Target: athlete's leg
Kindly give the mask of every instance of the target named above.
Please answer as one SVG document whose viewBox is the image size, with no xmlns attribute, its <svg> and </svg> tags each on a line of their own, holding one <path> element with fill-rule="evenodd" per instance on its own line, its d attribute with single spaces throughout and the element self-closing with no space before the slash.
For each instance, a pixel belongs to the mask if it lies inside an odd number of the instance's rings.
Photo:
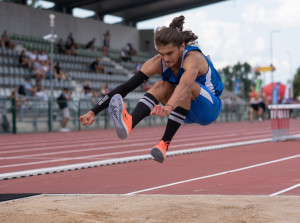
<svg viewBox="0 0 300 223">
<path fill-rule="evenodd" d="M 134 128 L 141 120 L 150 115 L 151 111 L 155 105 L 168 99 L 171 95 L 174 90 L 174 86 L 167 82 L 159 81 L 152 87 L 153 91 L 149 90 L 138 103 L 131 116 L 127 111 L 121 95 L 118 94 L 112 97 L 109 106 L 109 111 L 110 115 L 113 120 L 118 136 L 122 139 L 127 138 L 131 132 L 132 128 Z M 155 96 L 154 96 L 149 92 L 154 92 Z"/>
<path fill-rule="evenodd" d="M 183 95 L 183 99 L 175 109 L 170 113 L 165 131 L 163 136 L 159 143 L 151 150 L 151 154 L 154 158 L 158 162 L 162 163 L 166 157 L 166 151 L 167 151 L 171 141 L 185 119 L 189 111 L 191 105 L 191 101 L 195 99 L 199 94 L 201 90 L 201 89 L 200 85 L 196 82 L 194 82 L 194 83 L 190 89 L 189 93 L 187 95 Z M 166 100 L 165 103 L 167 102 Z"/>
<path fill-rule="evenodd" d="M 151 112 L 155 105 L 156 105 L 161 102 L 162 103 L 166 103 L 171 96 L 174 90 L 174 86 L 168 82 L 167 82 L 160 80 L 154 84 L 151 88 L 139 101 L 133 112 L 131 113 L 132 119 L 132 128 L 134 128 L 141 120 L 150 115 Z"/>
<path fill-rule="evenodd" d="M 190 89 L 190 92 L 186 95 L 182 95 L 183 99 L 175 109 L 170 113 L 167 124 L 165 132 L 162 138 L 163 141 L 171 141 L 177 131 L 183 122 L 187 115 L 191 105 L 191 101 L 195 100 L 195 99 L 199 94 L 201 89 L 200 85 L 196 82 L 194 82 L 194 83 Z"/>
<path fill-rule="evenodd" d="M 253 109 L 252 105 L 250 105 L 249 112 L 249 116 L 250 122 L 253 122 Z"/>
</svg>

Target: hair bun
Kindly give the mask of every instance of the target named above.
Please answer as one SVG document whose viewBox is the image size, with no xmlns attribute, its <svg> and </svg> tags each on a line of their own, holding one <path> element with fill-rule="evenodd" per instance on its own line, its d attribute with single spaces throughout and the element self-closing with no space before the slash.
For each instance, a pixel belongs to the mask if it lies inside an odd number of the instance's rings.
<svg viewBox="0 0 300 223">
<path fill-rule="evenodd" d="M 182 16 L 176 17 L 172 20 L 172 21 L 169 26 L 171 28 L 175 28 L 179 31 L 182 31 L 183 30 L 183 26 L 185 17 L 181 15 Z"/>
</svg>

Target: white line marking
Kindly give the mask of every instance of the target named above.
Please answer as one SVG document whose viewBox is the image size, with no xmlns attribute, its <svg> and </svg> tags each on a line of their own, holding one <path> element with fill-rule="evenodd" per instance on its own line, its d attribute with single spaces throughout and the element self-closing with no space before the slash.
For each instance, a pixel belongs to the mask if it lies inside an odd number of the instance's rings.
<svg viewBox="0 0 300 223">
<path fill-rule="evenodd" d="M 123 195 L 131 195 L 140 193 L 154 190 L 172 186 L 185 183 L 199 180 L 209 178 L 226 174 L 240 171 L 253 168 L 271 164 L 284 161 L 291 159 L 300 157 L 300 154 L 292 156 L 291 156 L 279 159 L 266 162 L 253 165 L 241 168 L 231 170 L 213 174 L 196 178 L 176 182 L 168 184 L 150 188 L 145 189 L 128 193 Z"/>
<path fill-rule="evenodd" d="M 44 153 L 29 155 L 10 157 L 6 157 L 0 158 L 0 160 L 3 159 L 3 160 L 14 159 L 18 160 L 19 159 L 38 159 L 48 158 L 48 160 L 41 161 L 29 162 L 25 163 L 25 162 L 6 165 L 0 165 L 0 169 L 7 168 L 22 166 L 41 164 L 46 163 L 50 163 L 63 161 L 74 160 L 87 159 L 99 157 L 103 156 L 116 155 L 129 152 L 128 153 L 132 152 L 133 153 L 142 152 L 149 149 L 148 147 L 145 149 L 141 149 L 133 150 L 125 152 L 119 152 L 109 154 L 109 153 L 93 155 L 86 156 L 72 157 L 74 158 L 62 157 L 58 158 L 52 157 L 40 157 L 40 156 L 63 154 L 67 153 L 70 154 L 73 152 L 79 152 L 84 151 L 84 152 L 101 150 L 101 151 L 109 149 L 111 150 L 113 149 L 117 149 L 120 147 L 124 147 L 124 145 L 119 145 L 119 147 L 114 146 L 110 147 L 109 146 L 105 148 L 103 147 L 99 147 L 79 150 L 71 150 L 58 152 L 54 153 L 55 152 L 49 153 Z M 173 144 L 172 149 L 179 147 L 186 146 L 192 147 L 193 146 L 200 146 L 204 144 L 208 144 L 206 140 L 203 144 L 202 140 L 201 140 L 196 143 L 189 143 L 174 145 Z M 148 144 L 153 146 L 153 143 L 147 142 L 143 142 L 145 143 L 126 144 L 126 145 L 130 147 L 143 145 L 144 146 Z M 221 140 L 215 140 L 214 143 L 219 143 L 232 142 L 232 139 L 225 139 Z M 226 149 L 228 144 L 229 146 L 231 143 L 227 144 L 224 144 Z M 248 137 L 244 139 L 249 139 L 254 137 Z M 213 147 L 217 146 L 217 147 L 222 145 L 213 145 Z M 171 155 L 172 155 L 172 152 L 167 153 Z M 245 138 L 239 138 L 240 140 Z M 205 148 L 207 147 L 203 147 L 201 148 Z M 178 142 L 177 139 L 176 142 Z"/>
<path fill-rule="evenodd" d="M 13 146 L 12 145 L 10 150 L 6 147 L 4 151 L 0 151 L 0 154 L 4 154 L 8 153 L 8 154 L 24 152 L 42 151 L 49 150 L 68 148 L 77 147 L 86 147 L 91 146 L 104 147 L 111 146 L 111 141 L 107 141 L 83 143 L 75 142 L 72 141 L 67 144 L 59 145 L 56 144 L 58 143 L 53 143 L 45 144 L 47 143 L 39 144 L 29 144 L 30 148 L 25 149 L 13 150 L 11 150 L 18 147 Z M 174 139 L 175 142 L 188 141 L 196 137 L 200 140 L 206 140 L 211 139 L 211 141 L 214 141 L 215 137 L 214 136 L 210 136 L 204 137 L 206 136 L 201 135 L 201 138 L 199 138 L 199 134 L 195 135 L 189 135 L 188 139 L 187 137 L 186 137 L 182 139 Z M 153 137 L 152 138 L 148 137 L 148 138 L 143 137 L 142 139 L 131 140 L 130 142 L 128 139 L 128 143 L 134 144 L 141 143 L 145 143 L 145 140 L 150 143 L 152 141 Z M 238 135 L 234 133 L 230 134 L 226 134 L 222 135 L 222 137 L 231 139 Z M 258 134 L 251 138 L 257 138 L 258 136 L 262 137 L 263 135 L 262 134 Z M 247 136 L 244 136 L 244 140 L 251 139 Z M 115 144 L 117 145 L 113 145 L 113 147 L 118 147 L 121 145 L 119 144 Z M 267 138 L 271 134 L 264 134 Z M 22 146 L 24 147 L 24 143 Z"/>
<path fill-rule="evenodd" d="M 0 157 L 0 160 L 19 159 L 31 158 L 35 157 L 46 156 L 62 154 L 67 154 L 85 152 L 105 150 L 117 149 L 127 147 L 140 146 L 144 146 L 148 144 L 151 146 L 153 145 L 153 142 L 148 141 L 148 142 L 135 143 L 129 144 L 122 144 L 110 146 L 106 146 L 87 148 L 70 150 L 66 150 L 53 152 L 42 153 L 23 155 L 16 156 Z M 194 143 L 188 143 L 173 145 L 172 148 L 175 148 L 185 146 L 200 146 L 209 143 L 206 141 L 204 142 L 201 140 Z M 228 142 L 233 143 L 232 140 L 234 139 L 230 138 L 228 139 L 214 140 L 213 143 L 223 143 Z M 249 140 L 253 138 L 257 140 L 257 136 L 253 137 L 239 137 L 239 140 Z M 177 143 L 182 141 L 184 140 L 174 140 L 174 144 L 175 142 Z M 54 148 L 64 148 L 66 147 L 62 147 L 58 146 Z M 135 150 L 139 152 L 139 149 Z M 39 149 L 40 150 L 44 148 Z"/>
<path fill-rule="evenodd" d="M 69 171 L 74 170 L 100 166 L 117 164 L 143 160 L 152 159 L 151 155 L 142 155 L 138 156 L 131 156 L 127 157 L 102 160 L 91 162 L 71 164 L 70 165 L 58 166 L 46 168 L 37 169 L 14 172 L 11 172 L 0 174 L 0 180 L 10 179 L 23 177 L 39 175 L 52 173 Z M 254 140 L 223 144 L 218 145 L 201 147 L 189 149 L 173 151 L 168 153 L 167 156 L 170 156 L 187 154 L 206 151 L 222 149 L 254 144 L 266 142 L 271 142 L 271 138 L 265 138 L 267 139 Z"/>
<path fill-rule="evenodd" d="M 42 161 L 31 162 L 25 163 L 15 164 L 0 166 L 0 168 L 8 168 L 22 166 L 32 165 L 49 163 L 56 162 L 60 162 L 72 160 L 92 159 L 96 159 L 99 160 L 99 158 L 104 156 L 103 160 L 104 159 L 109 159 L 104 157 L 106 156 L 121 155 L 123 154 L 134 153 L 149 151 L 149 148 L 146 149 L 134 150 L 125 151 L 121 152 L 107 153 L 97 155 L 93 155 L 77 157 L 71 157 L 53 158 L 53 156 L 50 160 Z M 42 159 L 39 157 L 35 158 L 38 159 Z M 32 159 L 30 158 L 29 158 L 27 159 Z"/>
<path fill-rule="evenodd" d="M 300 187 L 300 184 L 296 184 L 296 185 L 290 187 L 277 192 L 269 195 L 270 196 L 274 196 L 278 195 L 282 193 L 284 193 L 290 190 L 294 189 L 298 187 Z"/>
</svg>

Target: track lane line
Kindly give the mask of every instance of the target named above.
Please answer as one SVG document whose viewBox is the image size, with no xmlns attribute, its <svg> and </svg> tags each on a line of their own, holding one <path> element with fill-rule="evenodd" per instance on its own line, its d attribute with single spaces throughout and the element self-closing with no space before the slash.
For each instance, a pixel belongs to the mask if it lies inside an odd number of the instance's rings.
<svg viewBox="0 0 300 223">
<path fill-rule="evenodd" d="M 62 166 L 56 166 L 47 168 L 43 168 L 27 170 L 23 171 L 11 172 L 0 174 L 0 180 L 4 180 L 17 178 L 31 176 L 46 174 L 69 171 L 88 168 L 93 167 L 97 167 L 106 165 L 110 165 L 131 162 L 140 161 L 150 159 L 153 157 L 149 155 L 141 155 L 139 156 L 133 156 L 103 160 L 91 162 L 71 164 Z M 181 150 L 176 150 L 168 153 L 167 156 L 171 156 L 188 154 L 207 151 L 222 149 L 235 147 L 240 146 L 255 144 L 266 142 L 270 142 L 272 138 L 265 138 L 267 139 L 252 140 L 233 143 L 221 144 L 217 145 L 200 147 L 196 148 Z"/>
<path fill-rule="evenodd" d="M 159 189 L 169 187 L 180 184 L 191 182 L 204 179 L 218 176 L 245 170 L 263 166 L 279 162 L 285 161 L 290 159 L 299 158 L 300 156 L 300 154 L 296 155 L 283 158 L 270 161 L 257 164 L 244 167 L 231 170 L 213 174 L 200 177 L 196 178 L 188 179 L 189 180 L 180 181 L 168 184 L 150 188 L 145 189 L 128 193 L 127 193 L 123 195 L 132 195 L 141 193 L 145 192 Z"/>
<path fill-rule="evenodd" d="M 118 149 L 126 147 L 139 146 L 145 146 L 143 145 L 148 144 L 150 145 L 149 150 L 152 144 L 154 143 L 151 141 L 143 141 L 139 143 L 124 144 L 120 144 L 111 146 L 106 146 L 102 145 L 98 147 L 86 148 L 82 149 L 68 150 L 54 152 L 40 153 L 26 155 L 10 156 L 4 157 L 0 157 L 0 160 L 5 160 L 16 159 L 14 160 L 29 158 L 44 156 L 54 155 L 65 154 L 87 152 L 96 151 L 100 151 L 114 149 Z M 178 145 L 174 145 L 173 144 L 172 149 L 179 147 L 186 146 L 201 146 L 201 145 L 210 143 L 210 141 L 205 141 L 205 143 L 203 143 L 203 139 L 198 137 L 197 142 L 192 143 L 188 143 L 180 144 L 178 143 L 186 141 L 191 141 L 190 137 L 189 139 L 174 140 L 174 142 Z M 228 139 L 213 140 L 214 145 L 218 145 L 214 143 L 234 143 L 237 141 L 230 138 Z M 260 135 L 260 137 L 254 136 L 243 137 L 239 137 L 239 140 L 248 140 L 260 138 L 258 140 L 262 139 L 267 135 Z M 65 147 L 56 146 L 55 149 L 61 149 Z M 72 147 L 72 145 L 71 145 L 67 147 Z M 241 142 L 243 141 L 239 141 L 237 142 Z"/>
<path fill-rule="evenodd" d="M 152 142 L 144 142 L 143 144 L 139 143 L 126 145 L 124 146 L 143 146 L 143 148 L 134 150 L 118 152 L 107 153 L 97 154 L 85 156 L 75 156 L 71 158 L 67 157 L 56 158 L 52 157 L 52 159 L 29 162 L 16 163 L 12 164 L 0 165 L 0 169 L 24 166 L 41 164 L 73 160 L 87 159 L 113 155 L 132 153 L 144 152 L 145 151 L 150 150 L 150 147 L 145 147 L 146 144 L 152 145 Z M 188 146 L 190 147 L 197 146 L 201 146 L 199 147 L 190 149 L 186 149 L 183 151 L 197 150 L 202 147 L 204 150 L 209 150 L 215 148 L 227 148 L 231 145 L 235 145 L 235 142 L 232 141 L 232 139 L 223 139 L 221 140 L 215 140 L 214 143 L 224 143 L 229 142 L 226 144 L 215 144 L 211 146 L 204 146 L 210 142 L 203 143 L 202 141 L 195 143 L 190 143 L 174 145 L 173 144 L 172 149 L 179 148 Z M 68 151 L 63 151 L 54 153 L 38 154 L 29 155 L 13 157 L 6 157 L 0 158 L 0 160 L 25 159 L 35 159 L 33 158 L 39 159 L 43 159 L 40 156 L 61 154 L 78 152 L 79 151 L 70 150 Z M 118 149 L 119 147 L 112 147 L 103 148 L 101 147 L 85 149 L 79 152 L 99 151 L 103 151 L 107 149 Z M 176 156 L 177 153 L 184 154 L 177 150 L 173 150 L 168 153 L 168 156 L 173 155 L 174 151 Z M 254 140 L 253 142 L 259 142 L 257 143 L 266 142 L 272 140 L 258 139 L 258 141 Z M 241 141 L 236 143 L 239 145 L 244 145 L 244 142 L 248 143 L 253 141 Z M 249 139 L 253 137 L 247 137 L 245 138 L 238 138 L 241 139 Z M 127 158 L 125 157 L 118 157 L 121 158 Z M 105 159 L 110 159 L 109 157 Z M 178 141 L 175 142 L 178 143 Z"/>
<path fill-rule="evenodd" d="M 278 195 L 286 192 L 296 188 L 299 187 L 300 187 L 300 184 L 297 184 L 295 185 L 282 190 L 269 195 L 270 196 L 277 196 Z"/>
</svg>

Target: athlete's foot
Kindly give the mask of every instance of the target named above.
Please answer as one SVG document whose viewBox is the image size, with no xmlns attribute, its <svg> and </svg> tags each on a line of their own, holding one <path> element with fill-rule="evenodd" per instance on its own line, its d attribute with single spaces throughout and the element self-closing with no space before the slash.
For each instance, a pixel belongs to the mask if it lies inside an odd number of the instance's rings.
<svg viewBox="0 0 300 223">
<path fill-rule="evenodd" d="M 132 117 L 127 111 L 121 95 L 117 94 L 112 97 L 110 101 L 108 110 L 113 122 L 116 129 L 117 134 L 119 138 L 124 139 L 128 137 L 131 132 L 132 128 Z"/>
<path fill-rule="evenodd" d="M 163 163 L 166 158 L 166 153 L 170 144 L 170 142 L 164 142 L 162 139 L 157 145 L 153 147 L 150 153 L 153 157 L 155 161 L 162 163 Z"/>
</svg>

